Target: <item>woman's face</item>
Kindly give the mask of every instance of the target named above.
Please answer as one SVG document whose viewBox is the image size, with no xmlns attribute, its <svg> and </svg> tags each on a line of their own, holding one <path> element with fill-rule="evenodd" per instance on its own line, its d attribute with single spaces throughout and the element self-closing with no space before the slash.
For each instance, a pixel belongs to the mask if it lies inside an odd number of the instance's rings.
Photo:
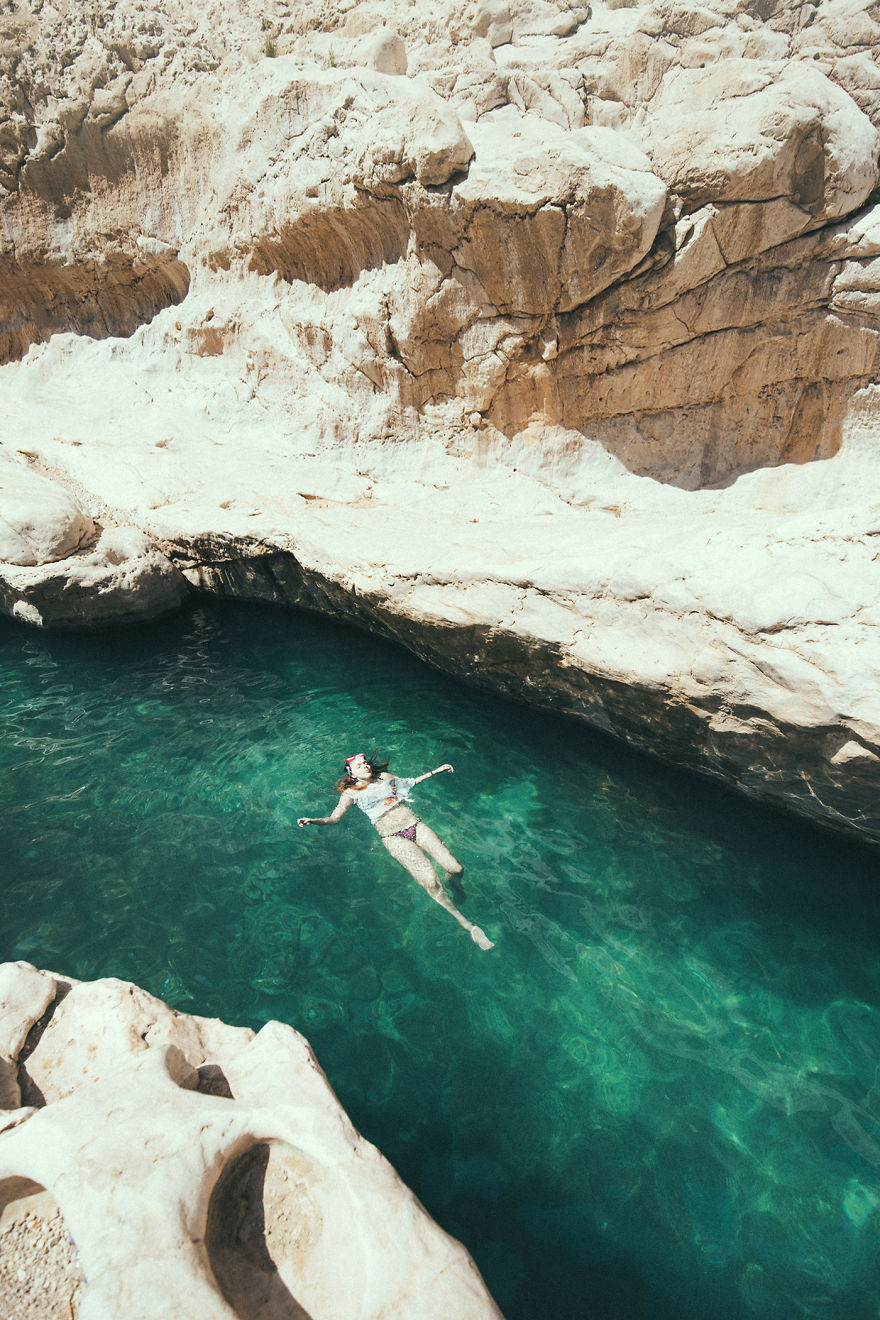
<svg viewBox="0 0 880 1320">
<path fill-rule="evenodd" d="M 358 781 L 372 778 L 372 771 L 368 762 L 364 754 L 359 754 L 348 762 L 348 769 L 351 776 Z"/>
</svg>

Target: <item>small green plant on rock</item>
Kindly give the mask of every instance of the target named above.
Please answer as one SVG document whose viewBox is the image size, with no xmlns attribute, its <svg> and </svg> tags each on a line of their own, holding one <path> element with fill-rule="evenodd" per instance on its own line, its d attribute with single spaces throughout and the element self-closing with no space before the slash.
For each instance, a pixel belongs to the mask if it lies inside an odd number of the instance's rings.
<svg viewBox="0 0 880 1320">
<path fill-rule="evenodd" d="M 264 54 L 269 58 L 275 58 L 278 53 L 276 42 L 272 36 L 268 36 L 264 46 Z"/>
</svg>

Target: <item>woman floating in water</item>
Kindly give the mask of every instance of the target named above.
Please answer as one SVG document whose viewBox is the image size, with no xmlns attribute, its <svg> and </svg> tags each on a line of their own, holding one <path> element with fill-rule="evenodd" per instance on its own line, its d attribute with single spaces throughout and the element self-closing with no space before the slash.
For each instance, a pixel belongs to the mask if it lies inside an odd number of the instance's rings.
<svg viewBox="0 0 880 1320">
<path fill-rule="evenodd" d="M 362 753 L 346 758 L 344 775 L 335 785 L 341 799 L 331 815 L 321 818 L 300 817 L 298 826 L 336 824 L 351 805 L 356 805 L 367 815 L 379 834 L 385 847 L 435 901 L 451 913 L 481 949 L 487 950 L 495 947 L 482 930 L 467 920 L 455 905 L 438 879 L 430 858 L 439 863 L 451 888 L 456 885 L 464 898 L 460 883 L 463 868 L 433 831 L 415 815 L 406 803 L 412 787 L 442 772 L 453 772 L 453 767 L 447 763 L 414 779 L 387 774 L 387 763 L 380 764 L 373 760 L 375 753 L 368 759 Z"/>
</svg>

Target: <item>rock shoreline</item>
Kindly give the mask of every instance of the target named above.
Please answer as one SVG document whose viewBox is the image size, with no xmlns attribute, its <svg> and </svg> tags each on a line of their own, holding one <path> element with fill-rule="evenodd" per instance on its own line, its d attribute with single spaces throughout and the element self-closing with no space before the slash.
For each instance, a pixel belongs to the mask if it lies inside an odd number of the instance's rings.
<svg viewBox="0 0 880 1320">
<path fill-rule="evenodd" d="M 458 542 L 446 573 L 437 546 L 430 575 L 416 571 L 418 548 L 407 544 L 406 525 L 389 510 L 376 539 L 381 571 L 354 563 L 327 573 L 328 556 L 320 544 L 281 550 L 270 542 L 206 532 L 189 540 L 157 541 L 133 528 L 107 530 L 73 573 L 57 567 L 30 570 L 33 586 L 18 577 L 13 616 L 44 626 L 66 627 L 150 617 L 176 606 L 191 593 L 304 608 L 353 624 L 405 646 L 421 659 L 476 686 L 581 720 L 667 762 L 710 775 L 751 796 L 801 815 L 813 822 L 872 841 L 880 840 L 878 728 L 858 710 L 872 703 L 873 693 L 860 693 L 861 649 L 872 647 L 871 627 L 852 629 L 855 650 L 850 667 L 831 674 L 785 645 L 786 620 L 768 616 L 745 627 L 711 600 L 684 619 L 663 605 L 653 563 L 643 566 L 644 582 L 634 583 L 635 564 L 619 591 L 612 572 L 605 581 L 579 569 L 561 582 L 562 549 L 544 580 L 503 574 L 504 547 Z M 322 529 L 346 538 L 356 528 L 371 536 L 370 519 L 343 507 L 323 511 Z M 810 629 L 805 619 L 798 631 L 817 648 L 831 644 L 836 623 Z M 99 564 L 107 543 L 136 550 L 132 557 Z M 785 585 L 783 610 L 789 608 L 798 570 L 796 548 Z M 853 542 L 829 537 L 829 548 L 839 555 Z M 612 511 L 598 515 L 615 532 L 619 520 Z"/>
</svg>

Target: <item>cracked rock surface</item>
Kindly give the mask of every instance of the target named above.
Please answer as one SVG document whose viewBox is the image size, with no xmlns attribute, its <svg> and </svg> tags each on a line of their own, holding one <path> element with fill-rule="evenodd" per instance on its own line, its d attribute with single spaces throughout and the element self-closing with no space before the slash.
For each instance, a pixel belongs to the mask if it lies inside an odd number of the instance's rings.
<svg viewBox="0 0 880 1320">
<path fill-rule="evenodd" d="M 398 0 L 275 0 L 254 13 L 224 0 L 196 8 L 186 0 L 20 0 L 0 18 L 0 447 L 0 609 L 47 628 L 159 613 L 195 590 L 304 605 L 371 627 L 467 679 L 585 719 L 630 742 L 841 830 L 880 839 L 880 649 L 877 644 L 880 309 L 880 19 L 865 0 L 448 1 L 430 10 Z"/>
<path fill-rule="evenodd" d="M 394 1316 L 404 1320 L 498 1320 L 500 1315 L 467 1251 L 435 1224 L 378 1151 L 354 1131 L 302 1035 L 276 1021 L 256 1032 L 178 1013 L 132 984 L 110 979 L 87 983 L 68 982 L 22 962 L 0 965 L 0 1053 L 16 1072 L 17 1095 L 7 1094 L 0 1112 L 0 1294 L 10 1318 L 48 1320 L 73 1314 L 84 1320 L 170 1320 L 186 1313 L 207 1320 L 360 1320 Z"/>
</svg>

